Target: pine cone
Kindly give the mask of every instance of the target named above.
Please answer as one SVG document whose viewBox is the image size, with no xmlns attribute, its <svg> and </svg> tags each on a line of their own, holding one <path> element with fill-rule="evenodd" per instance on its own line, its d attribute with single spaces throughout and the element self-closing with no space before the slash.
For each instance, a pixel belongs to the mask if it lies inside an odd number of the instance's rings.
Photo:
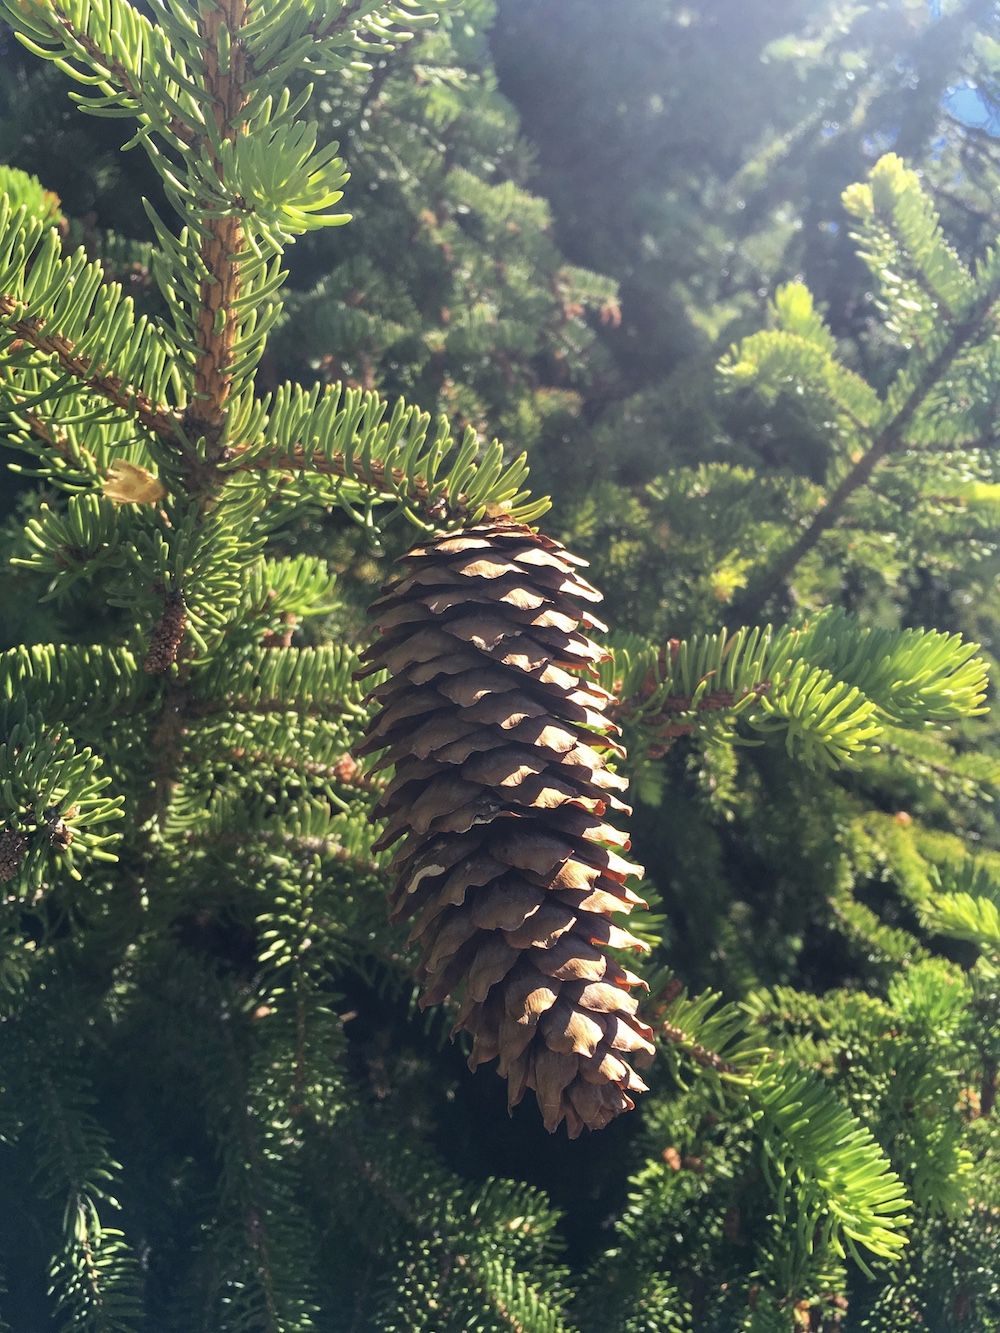
<svg viewBox="0 0 1000 1333">
<path fill-rule="evenodd" d="M 394 775 L 375 811 L 387 822 L 376 851 L 405 839 L 393 857 L 392 919 L 412 919 L 411 941 L 419 941 L 425 1007 L 460 989 L 463 997 L 456 1028 L 474 1034 L 470 1068 L 499 1057 L 498 1072 L 508 1078 L 511 1108 L 534 1089 L 550 1132 L 565 1118 L 570 1137 L 605 1125 L 646 1088 L 629 1063 L 649 1064 L 652 1031 L 637 1019 L 633 989 L 645 984 L 607 955 L 607 949 L 645 947 L 609 918 L 643 903 L 625 881 L 642 870 L 621 857 L 629 839 L 604 820 L 607 810 L 631 813 L 618 795 L 628 784 L 605 765 L 605 754 L 624 755 L 604 712 L 612 698 L 596 681 L 595 665 L 607 655 L 579 630 L 605 629 L 581 604 L 601 597 L 576 571 L 584 562 L 523 525 L 498 519 L 437 539 L 404 555 L 406 573 L 389 583 L 371 611 L 381 636 L 366 653 L 364 676 L 386 669 L 389 678 L 369 695 L 380 705 L 359 754 L 385 748 L 376 769 L 394 766 Z"/>
</svg>

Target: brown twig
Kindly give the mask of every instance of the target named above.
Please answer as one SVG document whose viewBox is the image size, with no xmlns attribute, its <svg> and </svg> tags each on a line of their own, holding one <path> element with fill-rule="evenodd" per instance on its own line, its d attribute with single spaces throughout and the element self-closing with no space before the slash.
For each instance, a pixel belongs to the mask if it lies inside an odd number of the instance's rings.
<svg viewBox="0 0 1000 1333">
<path fill-rule="evenodd" d="M 389 784 L 379 776 L 364 772 L 350 756 L 345 755 L 334 764 L 302 759 L 299 755 L 283 755 L 261 750 L 250 750 L 244 747 L 235 747 L 227 751 L 227 756 L 234 760 L 266 765 L 275 768 L 293 768 L 307 776 L 332 779 L 343 786 L 367 793 L 380 793 Z"/>
<path fill-rule="evenodd" d="M 200 287 L 201 309 L 196 331 L 197 350 L 194 369 L 195 393 L 185 412 L 184 425 L 194 434 L 204 434 L 213 444 L 222 432 L 231 384 L 231 367 L 237 321 L 235 304 L 241 289 L 237 252 L 242 248 L 242 232 L 238 219 L 218 218 L 208 221 L 201 256 L 206 271 Z M 201 11 L 198 21 L 205 47 L 205 83 L 220 138 L 232 141 L 246 129 L 241 115 L 247 101 L 243 86 L 246 75 L 245 53 L 239 32 L 247 20 L 247 0 L 216 0 L 215 5 Z M 163 820 L 183 759 L 186 724 L 191 716 L 189 686 L 183 673 L 166 688 L 160 716 L 153 729 L 154 783 L 149 814 Z M 207 505 L 220 487 L 222 478 L 212 463 L 187 469 L 186 484 L 190 495 L 199 494 Z M 224 25 L 230 32 L 230 63 L 226 73 L 219 66 L 219 33 Z M 222 320 L 217 328 L 215 312 L 222 310 Z M 216 157 L 214 164 L 221 177 L 221 162 Z"/>
<path fill-rule="evenodd" d="M 433 518 L 441 517 L 442 497 L 436 496 L 432 499 L 430 488 L 425 479 L 419 477 L 409 478 L 401 468 L 386 468 L 385 463 L 372 459 L 363 468 L 356 459 L 349 470 L 344 455 L 316 456 L 308 455 L 302 445 L 295 445 L 290 453 L 273 454 L 259 453 L 251 456 L 231 470 L 240 471 L 257 470 L 298 471 L 339 478 L 358 478 L 370 486 L 381 490 L 389 496 L 405 491 Z M 448 498 L 447 504 L 450 511 L 458 515 L 468 510 L 468 501 L 464 494 Z M 232 447 L 229 457 L 237 457 L 246 452 L 246 445 Z"/>
<path fill-rule="evenodd" d="M 244 247 L 244 233 L 239 217 L 218 217 L 207 220 L 200 256 L 206 273 L 200 285 L 199 311 L 195 331 L 196 352 L 193 372 L 194 394 L 185 414 L 185 423 L 192 434 L 204 434 L 214 444 L 221 433 L 225 419 L 225 411 L 232 387 L 232 369 L 238 324 L 237 303 L 242 288 L 238 255 Z M 247 75 L 246 51 L 238 32 L 247 22 L 247 0 L 218 0 L 214 6 L 203 13 L 199 21 L 205 45 L 204 63 L 206 87 L 220 140 L 232 143 L 246 130 L 243 114 L 247 99 L 244 87 Z M 221 69 L 219 59 L 219 34 L 224 26 L 230 32 L 231 50 L 228 69 Z M 223 166 L 215 154 L 212 164 L 221 179 Z"/>
<path fill-rule="evenodd" d="M 991 1115 L 996 1103 L 998 1075 L 998 1066 L 996 1061 L 988 1057 L 984 1061 L 980 1089 L 980 1097 L 979 1114 L 983 1117 Z"/>
<path fill-rule="evenodd" d="M 701 1045 L 681 1029 L 669 1023 L 663 1022 L 660 1027 L 660 1031 L 667 1040 L 678 1046 L 698 1064 L 715 1072 L 738 1075 L 742 1072 L 737 1066 L 725 1060 L 715 1052 Z"/>
</svg>

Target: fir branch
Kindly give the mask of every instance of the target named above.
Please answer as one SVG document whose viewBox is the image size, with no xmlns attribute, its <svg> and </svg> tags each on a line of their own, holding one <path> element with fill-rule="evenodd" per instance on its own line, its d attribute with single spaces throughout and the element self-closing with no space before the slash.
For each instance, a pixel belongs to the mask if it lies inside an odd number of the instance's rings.
<svg viewBox="0 0 1000 1333">
<path fill-rule="evenodd" d="M 96 72 L 105 71 L 109 80 L 113 80 L 119 90 L 139 108 L 145 100 L 141 86 L 120 58 L 103 48 L 93 35 L 81 28 L 65 13 L 61 11 L 58 0 L 52 0 L 52 16 L 58 28 L 62 30 L 69 46 L 74 47 L 83 53 Z M 178 116 L 170 118 L 167 124 L 168 132 L 183 144 L 191 146 L 196 136 L 192 128 Z"/>
<path fill-rule="evenodd" d="M 317 18 L 309 25 L 308 32 L 317 42 L 339 44 L 338 39 L 353 40 L 361 52 L 371 52 L 375 43 L 392 52 L 396 43 L 409 40 L 413 35 L 404 24 L 413 27 L 425 26 L 437 17 L 433 10 L 444 8 L 441 0 L 428 11 L 420 12 L 412 0 L 403 0 L 396 4 L 386 4 L 379 0 L 341 0 L 341 11 L 334 17 L 325 21 Z M 360 31 L 365 28 L 369 29 L 369 38 L 363 38 Z"/>
<path fill-rule="evenodd" d="M 269 1210 L 266 1205 L 261 1180 L 264 1163 L 263 1154 L 252 1118 L 247 1073 L 238 1047 L 232 1022 L 217 1025 L 235 1093 L 230 1104 L 231 1122 L 235 1121 L 236 1136 L 243 1151 L 240 1163 L 242 1170 L 232 1173 L 233 1192 L 242 1194 L 243 1215 L 241 1219 L 247 1243 L 254 1256 L 254 1268 L 263 1295 L 268 1322 L 267 1333 L 280 1333 L 285 1323 L 279 1311 L 269 1247 L 267 1224 Z"/>
<path fill-rule="evenodd" d="M 290 452 L 278 454 L 260 453 L 251 455 L 246 463 L 235 462 L 232 470 L 287 471 L 355 480 L 388 498 L 395 498 L 403 491 L 432 519 L 440 519 L 443 515 L 440 499 L 423 477 L 408 477 L 403 468 L 388 466 L 381 460 L 371 459 L 366 462 L 348 462 L 343 452 L 327 456 L 307 452 L 301 445 L 295 445 Z M 467 495 L 461 493 L 448 498 L 448 512 L 455 517 L 463 517 L 470 512 Z M 226 456 L 238 460 L 246 451 L 246 446 L 234 446 Z"/>
<path fill-rule="evenodd" d="M 679 1057 L 684 1057 L 732 1093 L 735 1088 L 751 1102 L 756 1133 L 764 1151 L 763 1169 L 774 1195 L 779 1217 L 784 1220 L 790 1173 L 797 1177 L 794 1207 L 806 1224 L 798 1234 L 810 1250 L 820 1235 L 842 1257 L 848 1250 L 866 1273 L 868 1269 L 857 1248 L 859 1244 L 881 1258 L 896 1258 L 906 1242 L 909 1203 L 903 1186 L 872 1134 L 836 1099 L 821 1079 L 771 1051 L 748 1030 L 746 1017 L 735 1005 L 721 1004 L 719 995 L 710 991 L 694 997 L 676 995 L 660 1018 L 659 1029 L 670 1044 L 667 1050 L 672 1071 L 683 1087 Z"/>
<path fill-rule="evenodd" d="M 237 304 L 242 288 L 238 257 L 245 244 L 243 226 L 238 216 L 210 217 L 205 221 L 200 257 L 205 269 L 200 285 L 200 306 L 195 325 L 196 354 L 193 370 L 194 393 L 185 415 L 186 425 L 193 434 L 204 434 L 214 445 L 222 431 L 231 388 L 239 320 Z M 198 23 L 204 42 L 205 86 L 219 141 L 233 143 L 245 129 L 243 111 L 248 100 L 245 88 L 247 77 L 246 52 L 238 34 L 248 21 L 248 0 L 216 0 L 212 6 L 199 12 Z M 220 63 L 220 29 L 227 28 L 231 54 L 225 70 Z M 212 164 L 221 181 L 224 171 L 219 153 L 213 151 Z"/>
<path fill-rule="evenodd" d="M 602 684 L 621 698 L 615 713 L 638 730 L 640 741 L 652 737 L 659 745 L 694 731 L 735 740 L 733 726 L 742 718 L 757 733 L 782 733 L 789 753 L 798 752 L 808 763 L 847 764 L 877 749 L 877 739 L 889 723 L 916 729 L 982 713 L 987 671 L 975 644 L 964 643 L 960 636 L 921 630 L 871 630 L 834 611 L 826 611 L 800 627 L 742 629 L 672 641 L 660 650 L 636 637 L 627 637 L 615 646 L 611 661 L 602 668 Z M 655 743 L 649 754 L 663 753 Z"/>
<path fill-rule="evenodd" d="M 4 380 L 3 396 L 10 401 L 9 414 L 17 425 L 19 418 L 31 433 L 63 460 L 69 463 L 73 462 L 73 451 L 67 436 L 55 427 L 53 423 L 29 408 L 18 408 L 18 392 L 7 376 Z M 29 395 L 23 395 L 24 399 L 30 402 Z"/>
<path fill-rule="evenodd" d="M 144 428 L 165 439 L 174 440 L 179 422 L 177 417 L 165 406 L 153 403 L 145 393 L 121 382 L 117 376 L 100 370 L 89 360 L 78 353 L 72 341 L 57 333 L 46 333 L 44 320 L 31 316 L 15 317 L 21 304 L 12 296 L 0 292 L 0 316 L 9 321 L 8 326 L 16 336 L 42 354 L 53 357 L 63 371 L 76 382 L 100 395 L 115 407 L 135 418 Z"/>
<path fill-rule="evenodd" d="M 255 699 L 248 696 L 234 696 L 224 700 L 211 700 L 193 699 L 188 702 L 184 710 L 186 718 L 197 719 L 243 714 L 266 716 L 276 715 L 283 716 L 295 715 L 312 717 L 321 720 L 330 720 L 342 717 L 350 712 L 342 701 L 334 700 L 296 700 L 278 696 Z"/>
<path fill-rule="evenodd" d="M 360 875 L 382 879 L 385 874 L 385 867 L 372 856 L 346 845 L 334 836 L 297 830 L 281 830 L 253 825 L 221 829 L 211 824 L 205 827 L 186 830 L 182 839 L 185 846 L 246 852 L 253 858 L 258 848 L 270 848 L 277 852 L 288 851 L 296 856 L 309 855 L 344 866 Z"/>
<path fill-rule="evenodd" d="M 300 755 L 290 754 L 283 755 L 269 751 L 234 746 L 227 753 L 228 757 L 238 762 L 274 769 L 289 767 L 308 776 L 332 780 L 344 787 L 370 794 L 382 792 L 388 784 L 384 778 L 363 771 L 349 754 L 332 764 L 313 760 L 303 760 Z"/>
<path fill-rule="evenodd" d="M 431 1273 L 444 1285 L 458 1272 L 486 1304 L 492 1316 L 513 1333 L 530 1333 L 534 1325 L 525 1322 L 525 1316 L 546 1320 L 540 1327 L 547 1333 L 569 1333 L 558 1309 L 529 1282 L 523 1273 L 509 1268 L 501 1251 L 498 1256 L 496 1243 L 486 1255 L 470 1252 L 473 1247 L 460 1248 L 460 1238 L 455 1235 L 454 1219 L 479 1209 L 488 1199 L 490 1186 L 518 1188 L 507 1182 L 489 1181 L 486 1188 L 443 1207 L 434 1207 L 429 1217 L 426 1206 L 416 1207 L 414 1200 L 396 1186 L 392 1170 L 377 1164 L 373 1154 L 365 1151 L 361 1138 L 348 1127 L 340 1125 L 338 1141 L 358 1175 L 422 1241 L 433 1246 L 429 1259 Z M 437 1304 L 447 1303 L 448 1289 L 446 1284 Z M 427 1294 L 424 1284 L 419 1284 L 421 1295 Z M 425 1182 L 423 1190 L 425 1195 L 430 1182 Z"/>
<path fill-rule="evenodd" d="M 817 510 L 799 535 L 750 586 L 734 605 L 734 617 L 749 621 L 757 619 L 766 603 L 783 587 L 800 562 L 816 545 L 826 532 L 838 523 L 854 493 L 868 484 L 879 465 L 907 445 L 906 434 L 917 413 L 958 355 L 982 329 L 996 306 L 998 295 L 995 285 L 990 284 L 974 304 L 968 315 L 954 326 L 940 348 L 925 364 L 897 410 L 875 435 L 867 449 Z"/>
<path fill-rule="evenodd" d="M 381 877 L 385 874 L 384 867 L 372 857 L 362 856 L 341 844 L 334 838 L 311 835 L 287 834 L 274 832 L 263 834 L 263 841 L 268 845 L 291 848 L 298 852 L 306 852 L 347 866 L 361 874 Z"/>
<path fill-rule="evenodd" d="M 701 1067 L 717 1073 L 736 1077 L 740 1077 L 740 1068 L 735 1064 L 726 1060 L 716 1052 L 707 1048 L 695 1039 L 692 1035 L 676 1025 L 665 1020 L 661 1023 L 659 1031 L 663 1036 Z"/>
<path fill-rule="evenodd" d="M 348 510 L 360 523 L 369 524 L 372 501 L 393 501 L 414 524 L 426 530 L 458 521 L 478 521 L 483 515 L 501 513 L 528 524 L 545 512 L 550 502 L 522 489 L 528 473 L 525 453 L 509 462 L 498 440 L 485 445 L 470 426 L 454 439 L 445 416 L 435 419 L 399 398 L 391 407 L 379 393 L 351 389 L 337 383 L 309 387 L 284 384 L 256 409 L 245 430 L 244 441 L 223 451 L 226 471 L 283 470 L 332 478 L 331 499 Z M 419 507 L 427 518 L 416 515 Z"/>
<path fill-rule="evenodd" d="M 90 735 L 96 728 L 106 733 L 109 725 L 119 718 L 130 718 L 148 706 L 144 682 L 133 654 L 126 649 L 102 645 L 32 644 L 10 649 L 0 654 L 0 698 L 13 699 L 47 717 L 59 717 L 61 724 L 81 722 Z"/>
<path fill-rule="evenodd" d="M 149 786 L 145 797 L 138 802 L 137 823 L 140 828 L 150 820 L 162 827 L 166 819 L 171 797 L 177 784 L 184 754 L 185 716 L 188 694 L 187 683 L 172 679 L 167 684 L 159 711 L 150 729 L 150 747 Z M 142 838 L 143 845 L 148 851 L 148 839 Z"/>
</svg>

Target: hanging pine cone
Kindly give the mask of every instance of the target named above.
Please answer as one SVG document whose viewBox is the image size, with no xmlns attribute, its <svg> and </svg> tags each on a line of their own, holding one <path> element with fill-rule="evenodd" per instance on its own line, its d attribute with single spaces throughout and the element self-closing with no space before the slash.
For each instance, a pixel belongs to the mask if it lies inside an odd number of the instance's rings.
<svg viewBox="0 0 1000 1333">
<path fill-rule="evenodd" d="M 604 712 L 612 698 L 596 681 L 595 665 L 606 657 L 585 631 L 606 628 L 579 604 L 601 599 L 576 569 L 585 563 L 523 525 L 497 519 L 429 542 L 404 556 L 405 574 L 389 583 L 371 611 L 381 636 L 365 655 L 364 676 L 386 669 L 389 678 L 369 696 L 380 705 L 359 754 L 386 749 L 376 768 L 394 766 L 395 773 L 375 812 L 387 821 L 377 851 L 404 839 L 393 858 L 392 918 L 412 920 L 411 941 L 419 942 L 424 1006 L 460 991 L 462 1002 L 456 1027 L 474 1035 L 470 1068 L 499 1057 L 498 1072 L 508 1078 L 510 1107 L 534 1089 L 549 1131 L 565 1119 L 570 1137 L 603 1125 L 634 1104 L 629 1094 L 646 1089 L 629 1062 L 646 1065 L 652 1057 L 651 1030 L 636 1018 L 638 978 L 609 957 L 607 949 L 643 949 L 639 941 L 611 921 L 611 914 L 646 905 L 625 883 L 642 869 L 621 857 L 629 839 L 604 820 L 608 810 L 630 813 L 618 795 L 628 783 L 606 767 L 605 754 L 624 755 Z"/>
</svg>

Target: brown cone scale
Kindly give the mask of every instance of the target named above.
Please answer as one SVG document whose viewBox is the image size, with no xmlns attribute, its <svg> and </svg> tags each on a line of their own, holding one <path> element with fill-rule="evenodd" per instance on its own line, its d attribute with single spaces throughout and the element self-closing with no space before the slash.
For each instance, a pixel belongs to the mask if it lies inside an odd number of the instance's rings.
<svg viewBox="0 0 1000 1333">
<path fill-rule="evenodd" d="M 549 1131 L 565 1120 L 570 1137 L 600 1127 L 634 1105 L 631 1094 L 646 1090 L 633 1065 L 647 1066 L 653 1055 L 652 1031 L 636 1017 L 638 979 L 607 952 L 644 946 L 610 917 L 645 905 L 626 882 L 642 870 L 624 858 L 629 839 L 606 820 L 609 811 L 629 812 L 620 795 L 627 782 L 606 767 L 606 757 L 623 755 L 605 711 L 613 698 L 598 684 L 596 666 L 606 655 L 588 636 L 602 626 L 588 608 L 601 597 L 578 573 L 584 562 L 526 526 L 499 519 L 437 538 L 403 556 L 404 573 L 387 585 L 371 612 L 380 636 L 366 654 L 362 676 L 389 672 L 369 696 L 378 706 L 360 753 L 385 752 L 376 767 L 395 771 L 375 811 L 386 823 L 375 849 L 394 847 L 392 918 L 411 922 L 410 938 L 420 949 L 425 1006 L 457 992 L 462 1000 L 456 1028 L 474 1036 L 470 1067 L 496 1059 L 513 1107 L 533 1089 Z"/>
</svg>

